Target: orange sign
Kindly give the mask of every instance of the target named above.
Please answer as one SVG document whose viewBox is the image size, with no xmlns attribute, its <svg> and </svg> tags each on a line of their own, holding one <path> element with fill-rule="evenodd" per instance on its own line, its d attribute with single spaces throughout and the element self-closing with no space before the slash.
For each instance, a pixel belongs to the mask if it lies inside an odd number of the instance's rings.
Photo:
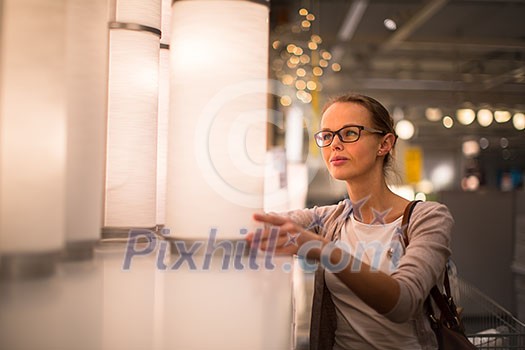
<svg viewBox="0 0 525 350">
<path fill-rule="evenodd" d="M 404 157 L 405 165 L 405 179 L 408 184 L 417 183 L 422 179 L 423 163 L 423 155 L 422 151 L 420 147 L 410 147 L 406 149 Z"/>
</svg>

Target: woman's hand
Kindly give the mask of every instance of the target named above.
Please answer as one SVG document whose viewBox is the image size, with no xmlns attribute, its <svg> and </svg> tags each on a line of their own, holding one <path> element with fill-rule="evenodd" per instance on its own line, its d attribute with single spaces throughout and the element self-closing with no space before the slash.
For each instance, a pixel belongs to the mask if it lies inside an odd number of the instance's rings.
<svg viewBox="0 0 525 350">
<path fill-rule="evenodd" d="M 264 251 L 273 250 L 275 254 L 282 255 L 292 255 L 302 253 L 301 248 L 308 242 L 313 242 L 317 244 L 310 244 L 311 248 L 306 250 L 306 257 L 318 259 L 321 249 L 325 242 L 320 236 L 299 226 L 289 218 L 273 214 L 263 214 L 255 213 L 253 218 L 257 221 L 265 224 L 265 229 L 254 233 L 250 233 L 246 238 L 250 245 L 258 245 L 258 248 Z"/>
</svg>

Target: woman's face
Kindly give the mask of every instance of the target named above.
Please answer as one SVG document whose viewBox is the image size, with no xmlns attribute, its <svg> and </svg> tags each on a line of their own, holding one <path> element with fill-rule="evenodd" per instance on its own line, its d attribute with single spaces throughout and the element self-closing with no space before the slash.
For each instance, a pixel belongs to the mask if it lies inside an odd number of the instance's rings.
<svg viewBox="0 0 525 350">
<path fill-rule="evenodd" d="M 321 148 L 323 158 L 329 172 L 335 179 L 342 180 L 349 180 L 368 175 L 378 167 L 381 172 L 383 158 L 378 156 L 382 139 L 380 135 L 366 131 L 361 131 L 360 137 L 356 142 L 350 143 L 342 143 L 338 136 L 335 136 L 330 146 Z M 321 130 L 336 131 L 349 124 L 365 126 L 365 127 L 374 128 L 370 112 L 362 105 L 351 102 L 336 102 L 329 107 L 323 114 L 321 122 Z"/>
</svg>

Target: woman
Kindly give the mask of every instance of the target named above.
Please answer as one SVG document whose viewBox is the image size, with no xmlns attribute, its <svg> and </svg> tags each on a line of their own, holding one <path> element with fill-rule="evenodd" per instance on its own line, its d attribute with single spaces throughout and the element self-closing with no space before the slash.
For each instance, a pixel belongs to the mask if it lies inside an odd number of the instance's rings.
<svg viewBox="0 0 525 350">
<path fill-rule="evenodd" d="M 347 94 L 331 100 L 324 108 L 321 123 L 321 131 L 315 134 L 315 139 L 330 174 L 335 179 L 345 181 L 349 198 L 336 205 L 296 211 L 284 215 L 254 214 L 255 220 L 273 227 L 259 235 L 248 235 L 251 244 L 258 243 L 263 250 L 274 249 L 276 254 L 298 254 L 320 262 L 316 275 L 310 338 L 310 349 L 437 349 L 437 343 L 425 314 L 423 304 L 431 288 L 442 280 L 445 265 L 450 254 L 450 236 L 453 220 L 446 206 L 433 202 L 421 202 L 414 208 L 407 233 L 410 244 L 404 249 L 401 226 L 403 212 L 409 202 L 391 191 L 387 186 L 386 179 L 396 141 L 393 121 L 386 109 L 373 98 L 356 94 Z"/>
</svg>

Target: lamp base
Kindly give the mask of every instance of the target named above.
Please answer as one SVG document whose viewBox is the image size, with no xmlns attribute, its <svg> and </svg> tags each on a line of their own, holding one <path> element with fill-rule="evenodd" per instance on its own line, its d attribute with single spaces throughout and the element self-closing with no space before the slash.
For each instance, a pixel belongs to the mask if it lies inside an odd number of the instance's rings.
<svg viewBox="0 0 525 350">
<path fill-rule="evenodd" d="M 66 242 L 66 246 L 64 250 L 61 255 L 61 259 L 64 261 L 82 261 L 89 260 L 93 259 L 94 255 L 94 247 L 97 241 L 95 240 L 83 240 L 85 241 L 80 241 Z"/>
<path fill-rule="evenodd" d="M 5 254 L 0 256 L 0 280 L 20 280 L 42 278 L 49 277 L 55 274 L 58 261 L 60 257 L 60 251 L 55 251 L 32 253 L 23 253 Z"/>
<path fill-rule="evenodd" d="M 151 231 L 151 233 L 156 234 L 160 231 L 161 226 L 155 226 L 153 227 L 137 227 L 139 228 L 133 227 L 103 227 L 101 233 L 102 241 L 107 240 L 111 240 L 113 243 L 116 240 L 123 240 L 123 242 L 127 242 L 130 234 L 130 231 L 134 230 L 138 230 Z"/>
<path fill-rule="evenodd" d="M 228 249 L 230 255 L 248 256 L 250 252 L 250 248 L 244 239 L 214 239 L 211 246 L 209 246 L 210 242 L 204 239 L 192 239 L 169 236 L 163 236 L 163 239 L 169 242 L 171 255 L 180 255 L 180 249 L 184 250 L 185 252 L 192 251 L 195 256 L 202 256 L 210 254 L 213 256 L 221 256 L 225 254 L 225 249 Z M 198 249 L 191 250 L 195 243 L 197 245 Z"/>
</svg>

